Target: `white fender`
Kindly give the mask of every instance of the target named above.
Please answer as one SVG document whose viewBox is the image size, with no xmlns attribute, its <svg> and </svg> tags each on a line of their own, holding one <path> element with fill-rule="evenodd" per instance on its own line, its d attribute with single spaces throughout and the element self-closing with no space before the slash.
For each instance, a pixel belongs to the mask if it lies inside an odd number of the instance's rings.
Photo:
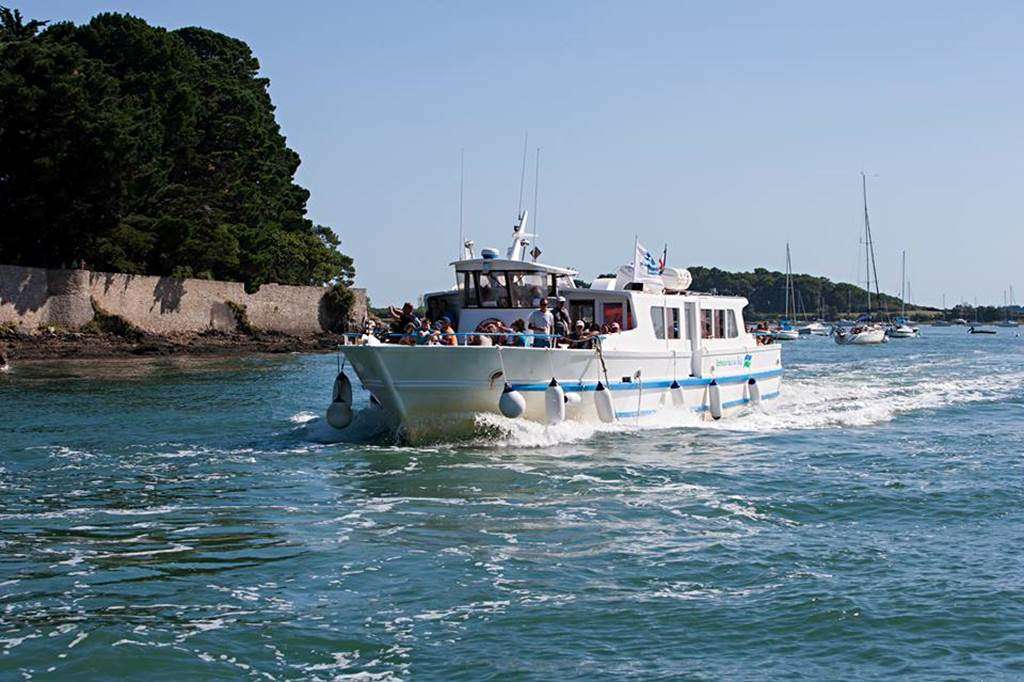
<svg viewBox="0 0 1024 682">
<path fill-rule="evenodd" d="M 682 387 L 678 384 L 677 380 L 673 380 L 669 390 L 673 407 L 679 408 L 685 408 L 685 398 Z"/>
<path fill-rule="evenodd" d="M 750 378 L 747 383 L 748 399 L 750 404 L 756 407 L 760 405 L 761 401 L 761 395 L 759 385 L 754 378 Z"/>
<path fill-rule="evenodd" d="M 565 392 L 565 402 L 567 407 L 572 406 L 577 406 L 581 404 L 582 398 L 578 392 Z"/>
<path fill-rule="evenodd" d="M 525 411 L 525 398 L 521 393 L 512 389 L 510 385 L 506 382 L 499 400 L 499 409 L 502 415 L 511 419 L 516 419 L 522 416 Z"/>
<path fill-rule="evenodd" d="M 718 385 L 716 380 L 712 380 L 709 386 L 709 410 L 713 419 L 717 420 L 721 418 L 723 414 L 722 409 L 722 404 L 720 390 L 720 386 Z"/>
<path fill-rule="evenodd" d="M 547 421 L 549 425 L 555 425 L 565 420 L 565 395 L 564 391 L 555 378 L 552 379 L 545 391 L 545 401 Z"/>
<path fill-rule="evenodd" d="M 352 410 L 352 389 L 350 381 L 343 371 L 338 373 L 333 386 L 333 399 L 326 412 L 326 419 L 329 425 L 337 429 L 344 429 L 351 423 L 353 415 Z"/>
<path fill-rule="evenodd" d="M 605 423 L 611 423 L 615 421 L 615 412 L 611 392 L 599 381 L 595 389 L 594 398 L 595 406 L 600 420 Z"/>
</svg>

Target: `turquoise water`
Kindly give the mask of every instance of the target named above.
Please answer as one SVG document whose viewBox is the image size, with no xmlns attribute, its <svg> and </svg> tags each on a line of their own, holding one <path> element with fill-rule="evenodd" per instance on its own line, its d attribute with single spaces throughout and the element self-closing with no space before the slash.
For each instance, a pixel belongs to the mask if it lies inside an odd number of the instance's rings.
<svg viewBox="0 0 1024 682">
<path fill-rule="evenodd" d="M 1024 676 L 1024 340 L 1006 331 L 984 338 L 926 327 L 924 338 L 865 348 L 839 347 L 825 337 L 788 343 L 783 394 L 768 410 L 713 425 L 688 418 L 603 429 L 570 425 L 549 429 L 490 418 L 475 441 L 413 448 L 396 446 L 380 435 L 374 413 L 363 412 L 344 443 L 320 420 L 336 365 L 332 355 L 243 359 L 121 360 L 17 365 L 0 383 L 0 677 L 198 679 L 253 678 L 468 679 L 487 677 L 881 678 L 890 676 L 1016 678 Z"/>
</svg>

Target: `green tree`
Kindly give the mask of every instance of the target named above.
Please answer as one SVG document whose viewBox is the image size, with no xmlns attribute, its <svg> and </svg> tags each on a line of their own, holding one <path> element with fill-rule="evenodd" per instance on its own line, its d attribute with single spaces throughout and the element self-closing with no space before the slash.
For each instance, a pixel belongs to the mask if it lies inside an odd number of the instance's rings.
<svg viewBox="0 0 1024 682">
<path fill-rule="evenodd" d="M 18 10 L 0 9 L 0 164 L 0 262 L 59 268 L 83 260 L 92 268 L 138 273 L 238 280 L 253 288 L 269 281 L 290 284 L 352 283 L 353 261 L 338 250 L 339 239 L 331 228 L 314 224 L 306 215 L 309 193 L 293 181 L 301 159 L 288 147 L 275 118 L 266 78 L 259 77 L 259 64 L 246 43 L 200 27 L 168 31 L 129 15 L 104 13 L 85 24 L 25 22 Z"/>
</svg>

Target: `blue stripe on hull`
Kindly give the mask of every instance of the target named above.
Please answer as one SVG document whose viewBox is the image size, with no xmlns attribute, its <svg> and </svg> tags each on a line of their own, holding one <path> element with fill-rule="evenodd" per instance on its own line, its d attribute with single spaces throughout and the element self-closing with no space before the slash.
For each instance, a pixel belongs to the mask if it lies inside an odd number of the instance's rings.
<svg viewBox="0 0 1024 682">
<path fill-rule="evenodd" d="M 679 386 L 686 387 L 708 386 L 714 380 L 720 385 L 740 383 L 745 383 L 752 378 L 756 380 L 772 378 L 782 375 L 783 369 L 778 369 L 748 374 L 722 377 L 699 378 L 689 377 L 678 380 Z M 645 389 L 669 388 L 672 384 L 672 380 L 655 380 L 642 382 L 612 382 L 606 386 L 611 390 L 639 390 L 641 386 Z M 586 392 L 595 390 L 598 382 L 559 382 L 565 392 Z M 511 383 L 511 389 L 519 391 L 543 391 L 548 387 L 548 383 Z"/>
<path fill-rule="evenodd" d="M 621 419 L 648 416 L 655 414 L 658 410 L 650 409 L 638 411 L 624 411 L 615 413 L 616 419 Z M 736 400 L 728 401 L 722 403 L 722 409 L 728 409 L 750 403 L 750 398 L 741 398 Z M 703 404 L 692 409 L 693 412 L 700 413 L 706 412 L 710 409 L 709 406 Z M 762 396 L 762 400 L 767 400 L 779 397 L 780 392 L 772 392 Z"/>
</svg>

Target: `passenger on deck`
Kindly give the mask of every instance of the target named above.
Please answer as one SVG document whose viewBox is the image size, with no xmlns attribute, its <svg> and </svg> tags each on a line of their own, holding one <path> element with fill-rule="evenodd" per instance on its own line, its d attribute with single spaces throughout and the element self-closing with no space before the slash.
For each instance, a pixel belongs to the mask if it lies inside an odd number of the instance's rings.
<svg viewBox="0 0 1024 682">
<path fill-rule="evenodd" d="M 554 324 L 554 333 L 563 338 L 568 336 L 573 327 L 570 315 L 566 309 L 566 298 L 560 295 L 557 299 L 554 311 L 552 312 Z"/>
<path fill-rule="evenodd" d="M 528 344 L 528 338 L 526 334 L 526 321 L 522 319 L 517 319 L 512 326 L 513 335 L 511 338 L 511 345 L 517 347 L 526 347 Z"/>
<path fill-rule="evenodd" d="M 548 304 L 546 296 L 534 301 L 534 305 L 538 305 L 538 310 L 533 311 L 529 317 L 529 328 L 533 333 L 541 336 L 534 338 L 533 347 L 551 347 L 550 339 L 546 337 L 551 336 L 554 326 L 554 319 L 552 314 L 548 309 Z"/>
<path fill-rule="evenodd" d="M 621 332 L 621 328 L 618 322 L 612 322 L 609 329 L 609 334 L 616 334 Z"/>
<path fill-rule="evenodd" d="M 435 333 L 431 326 L 429 319 L 425 318 L 421 321 L 420 328 L 416 330 L 414 337 L 415 345 L 431 345 L 435 340 Z"/>
<path fill-rule="evenodd" d="M 404 326 L 404 332 L 398 342 L 399 344 L 411 346 L 416 344 L 416 340 L 415 336 L 416 332 L 416 326 L 411 322 Z"/>
<path fill-rule="evenodd" d="M 453 328 L 452 329 L 451 320 L 447 317 L 442 317 L 437 324 L 437 329 L 441 332 L 440 339 L 440 345 L 454 346 L 458 345 L 457 337 Z"/>
<path fill-rule="evenodd" d="M 407 301 L 403 306 L 401 310 L 389 305 L 389 312 L 393 320 L 392 327 L 395 331 L 402 331 L 410 324 L 414 324 L 414 329 L 418 327 L 420 322 L 414 311 L 413 305 Z"/>
<path fill-rule="evenodd" d="M 586 329 L 586 323 L 582 320 L 577 320 L 572 331 L 568 336 L 570 347 L 575 348 L 592 348 L 592 339 L 591 335 Z"/>
</svg>

